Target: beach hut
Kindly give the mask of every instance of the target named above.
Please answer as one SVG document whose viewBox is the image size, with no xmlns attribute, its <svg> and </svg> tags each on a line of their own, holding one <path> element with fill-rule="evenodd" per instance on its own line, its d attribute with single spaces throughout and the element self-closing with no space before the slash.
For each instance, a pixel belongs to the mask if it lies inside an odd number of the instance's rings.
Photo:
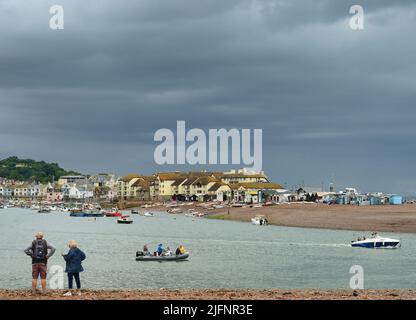
<svg viewBox="0 0 416 320">
<path fill-rule="evenodd" d="M 380 205 L 382 204 L 382 200 L 380 196 L 376 196 L 372 195 L 372 197 L 371 195 L 369 199 L 370 201 L 370 205 Z"/>
<path fill-rule="evenodd" d="M 402 204 L 403 200 L 403 197 L 399 195 L 391 195 L 389 198 L 389 204 L 392 205 L 398 205 Z"/>
</svg>

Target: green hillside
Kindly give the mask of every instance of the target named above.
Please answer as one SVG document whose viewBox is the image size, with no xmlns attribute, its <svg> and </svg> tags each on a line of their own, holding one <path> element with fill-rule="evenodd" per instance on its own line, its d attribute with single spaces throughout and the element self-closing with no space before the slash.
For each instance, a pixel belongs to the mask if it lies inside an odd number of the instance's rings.
<svg viewBox="0 0 416 320">
<path fill-rule="evenodd" d="M 54 179 L 56 180 L 60 177 L 64 175 L 78 175 L 79 173 L 72 171 L 67 171 L 63 169 L 56 163 L 47 163 L 43 161 L 37 161 L 29 159 L 20 159 L 17 157 L 10 157 L 6 159 L 0 160 L 0 177 L 17 180 L 24 181 L 28 181 L 28 180 L 40 182 L 45 183 Z"/>
</svg>

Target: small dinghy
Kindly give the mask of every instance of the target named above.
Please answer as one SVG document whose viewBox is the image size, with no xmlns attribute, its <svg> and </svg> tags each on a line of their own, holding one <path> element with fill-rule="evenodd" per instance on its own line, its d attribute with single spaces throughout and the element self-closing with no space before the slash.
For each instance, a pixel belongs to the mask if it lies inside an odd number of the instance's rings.
<svg viewBox="0 0 416 320">
<path fill-rule="evenodd" d="M 167 210 L 167 213 L 172 214 L 179 214 L 183 212 L 181 209 L 177 208 L 175 208 Z"/>
<path fill-rule="evenodd" d="M 398 248 L 402 245 L 401 244 L 400 240 L 393 239 L 379 236 L 377 233 L 373 233 L 369 238 L 365 238 L 361 239 L 359 237 L 356 241 L 352 241 L 351 244 L 352 247 L 374 248 Z"/>
<path fill-rule="evenodd" d="M 122 213 L 118 212 L 109 212 L 105 213 L 105 216 L 108 217 L 122 217 L 123 215 Z"/>
<path fill-rule="evenodd" d="M 153 213 L 149 212 L 144 212 L 142 213 L 139 214 L 146 217 L 152 217 L 155 215 Z"/>
<path fill-rule="evenodd" d="M 133 210 L 135 209 L 131 210 L 131 214 L 139 214 L 139 211 L 137 210 Z"/>
<path fill-rule="evenodd" d="M 133 222 L 133 220 L 131 220 L 126 217 L 118 219 L 117 218 L 117 223 L 122 224 L 132 224 Z"/>
<path fill-rule="evenodd" d="M 183 254 L 176 255 L 176 254 L 165 256 L 145 255 L 143 255 L 143 252 L 139 251 L 136 254 L 136 261 L 160 261 L 158 262 L 167 261 L 175 261 L 184 260 L 188 259 L 189 255 L 188 251 Z"/>
</svg>

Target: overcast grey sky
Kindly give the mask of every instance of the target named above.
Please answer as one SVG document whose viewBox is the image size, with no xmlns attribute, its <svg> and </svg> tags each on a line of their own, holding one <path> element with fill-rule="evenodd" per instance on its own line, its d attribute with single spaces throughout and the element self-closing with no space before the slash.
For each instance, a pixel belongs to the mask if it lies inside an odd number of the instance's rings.
<svg viewBox="0 0 416 320">
<path fill-rule="evenodd" d="M 263 128 L 263 168 L 272 180 L 289 186 L 304 183 L 308 186 L 326 186 L 333 179 L 337 189 L 353 185 L 363 191 L 397 192 L 416 196 L 415 162 L 416 73 L 416 1 L 392 0 L 197 0 L 97 1 L 64 0 L 56 1 L 32 0 L 0 0 L 0 158 L 12 155 L 55 162 L 66 168 L 91 173 L 110 171 L 119 174 L 134 172 L 149 174 L 156 171 L 200 169 L 186 166 L 160 167 L 153 161 L 153 133 L 160 128 L 175 128 L 177 120 L 186 120 L 188 128 Z M 49 7 L 55 4 L 63 5 L 65 12 L 65 30 L 49 30 Z M 365 30 L 353 31 L 349 26 L 351 4 L 361 4 L 365 11 Z M 217 170 L 224 168 L 213 166 L 206 169 Z"/>
</svg>

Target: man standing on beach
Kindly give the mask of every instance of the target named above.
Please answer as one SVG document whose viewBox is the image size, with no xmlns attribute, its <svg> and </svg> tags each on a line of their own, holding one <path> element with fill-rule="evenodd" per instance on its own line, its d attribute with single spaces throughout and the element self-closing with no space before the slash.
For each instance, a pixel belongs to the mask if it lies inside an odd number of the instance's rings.
<svg viewBox="0 0 416 320">
<path fill-rule="evenodd" d="M 55 252 L 55 248 L 51 245 L 47 243 L 47 241 L 43 239 L 43 232 L 39 232 L 35 234 L 35 239 L 29 247 L 25 249 L 25 253 L 32 258 L 32 293 L 36 293 L 37 284 L 37 280 L 40 275 L 41 281 L 42 293 L 46 292 L 47 261 Z"/>
</svg>

